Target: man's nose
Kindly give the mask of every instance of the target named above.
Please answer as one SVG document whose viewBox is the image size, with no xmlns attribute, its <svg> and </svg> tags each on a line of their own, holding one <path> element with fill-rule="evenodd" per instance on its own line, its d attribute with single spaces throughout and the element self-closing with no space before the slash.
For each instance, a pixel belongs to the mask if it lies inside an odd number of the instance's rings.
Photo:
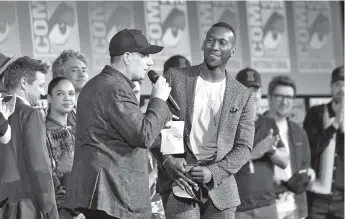
<svg viewBox="0 0 345 219">
<path fill-rule="evenodd" d="M 87 73 L 87 71 L 84 71 L 80 69 L 78 71 L 78 75 L 81 77 L 86 77 Z"/>
<path fill-rule="evenodd" d="M 220 42 L 216 41 L 215 42 L 211 44 L 211 48 L 214 50 L 219 50 L 219 43 Z"/>
<path fill-rule="evenodd" d="M 151 67 L 152 65 L 153 67 L 154 63 L 151 56 L 149 56 L 148 60 L 147 65 Z"/>
<path fill-rule="evenodd" d="M 45 92 L 44 88 L 41 88 L 40 93 L 40 95 L 45 96 Z"/>
</svg>

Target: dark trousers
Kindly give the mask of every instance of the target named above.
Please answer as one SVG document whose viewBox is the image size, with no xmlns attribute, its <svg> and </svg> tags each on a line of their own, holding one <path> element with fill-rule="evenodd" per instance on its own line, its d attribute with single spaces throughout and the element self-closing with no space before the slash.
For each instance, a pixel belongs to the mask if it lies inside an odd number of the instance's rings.
<svg viewBox="0 0 345 219">
<path fill-rule="evenodd" d="M 86 219 L 119 219 L 121 218 L 113 217 L 109 215 L 104 211 L 91 209 L 85 208 L 77 208 L 79 209 L 75 209 L 80 212 L 84 215 Z"/>
<path fill-rule="evenodd" d="M 166 219 L 235 219 L 235 215 L 236 207 L 222 210 L 217 209 L 214 205 L 210 199 L 206 203 L 202 204 L 186 199 L 175 197 L 172 192 L 172 190 L 168 190 L 167 192 L 161 193 Z"/>
<path fill-rule="evenodd" d="M 312 193 L 308 193 L 308 197 L 309 213 L 307 219 L 344 219 L 344 199 L 343 194 L 329 195 L 320 195 Z"/>
<path fill-rule="evenodd" d="M 253 209 L 244 211 L 236 211 L 235 214 L 235 218 L 238 219 L 278 219 L 278 215 L 277 210 L 275 202 L 274 204 Z"/>
</svg>

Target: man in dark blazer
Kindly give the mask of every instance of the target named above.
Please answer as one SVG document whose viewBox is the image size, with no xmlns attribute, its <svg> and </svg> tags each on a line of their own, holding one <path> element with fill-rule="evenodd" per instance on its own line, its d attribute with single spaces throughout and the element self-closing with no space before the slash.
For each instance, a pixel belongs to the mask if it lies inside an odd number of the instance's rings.
<svg viewBox="0 0 345 219">
<path fill-rule="evenodd" d="M 159 77 L 157 81 L 153 86 L 151 99 L 145 115 L 141 112 L 138 101 L 133 91 L 135 86 L 132 81 L 143 80 L 146 74 L 153 64 L 150 55 L 161 51 L 164 47 L 150 45 L 141 31 L 133 29 L 124 29 L 113 36 L 109 46 L 109 50 L 111 58 L 111 64 L 104 67 L 101 73 L 92 78 L 82 89 L 78 100 L 75 155 L 72 171 L 67 186 L 65 201 L 65 206 L 82 212 L 88 218 L 118 218 L 145 219 L 151 217 L 151 212 L 148 170 L 148 149 L 172 116 L 166 102 L 171 89 L 163 77 Z"/>
<path fill-rule="evenodd" d="M 307 193 L 308 197 L 309 212 L 308 219 L 344 219 L 344 65 L 333 70 L 331 78 L 331 89 L 332 99 L 329 103 L 311 107 L 308 111 L 303 125 L 308 135 L 310 145 L 311 157 L 311 166 L 315 169 L 317 178 Z M 321 172 L 327 160 L 332 160 L 333 166 L 325 167 L 331 174 L 322 174 Z M 333 145 L 333 154 L 329 152 L 329 159 L 323 158 L 327 152 Z M 323 182 L 329 180 L 329 186 L 324 186 L 328 183 L 321 183 L 321 186 L 317 186 L 317 182 Z M 320 179 L 324 177 L 325 179 Z"/>
<path fill-rule="evenodd" d="M 52 171 L 45 140 L 45 125 L 42 116 L 39 111 L 31 106 L 37 105 L 39 97 L 44 92 L 43 88 L 45 81 L 45 75 L 49 70 L 49 66 L 42 62 L 28 57 L 23 57 L 18 59 L 7 67 L 4 77 L 4 83 L 9 95 L 4 98 L 4 101 L 11 99 L 11 95 L 16 95 L 17 99 L 14 113 L 10 116 L 8 121 L 12 128 L 12 134 L 10 142 L 6 145 L 1 145 L 0 150 L 0 218 L 9 219 L 28 219 L 51 218 L 58 219 L 58 214 L 55 199 L 55 195 L 52 176 Z"/>
<path fill-rule="evenodd" d="M 274 179 L 276 186 L 276 191 L 277 197 L 276 202 L 278 214 L 278 219 L 297 219 L 304 218 L 308 215 L 307 208 L 306 189 L 309 184 L 315 180 L 315 173 L 310 164 L 310 149 L 307 135 L 303 128 L 288 118 L 292 111 L 294 99 L 296 94 L 296 86 L 294 81 L 288 76 L 284 75 L 280 75 L 275 77 L 270 81 L 268 89 L 268 94 L 269 110 L 264 115 L 274 119 L 278 128 L 280 137 L 289 154 L 289 158 L 288 165 L 283 169 L 276 165 L 274 169 Z M 295 185 L 288 186 L 288 184 L 284 183 L 296 177 Z"/>
<path fill-rule="evenodd" d="M 239 194 L 234 175 L 249 159 L 254 137 L 254 120 L 255 116 L 254 101 L 251 91 L 233 78 L 225 69 L 229 58 L 234 55 L 236 38 L 234 29 L 228 24 L 222 22 L 213 25 L 208 31 L 202 47 L 204 54 L 204 62 L 200 65 L 182 68 L 172 68 L 164 74 L 172 88 L 171 94 L 181 108 L 179 112 L 171 108 L 172 113 L 185 122 L 184 129 L 185 151 L 184 155 L 161 155 L 159 149 L 151 149 L 159 164 L 159 175 L 158 179 L 159 191 L 162 197 L 165 213 L 167 219 L 198 219 L 202 218 L 213 219 L 233 219 L 236 207 L 240 204 Z M 185 190 L 191 191 L 194 187 L 208 190 L 207 201 L 203 202 L 177 197 L 173 194 L 172 188 L 175 184 Z M 187 165 L 193 166 L 188 173 L 189 177 L 185 176 Z"/>
</svg>

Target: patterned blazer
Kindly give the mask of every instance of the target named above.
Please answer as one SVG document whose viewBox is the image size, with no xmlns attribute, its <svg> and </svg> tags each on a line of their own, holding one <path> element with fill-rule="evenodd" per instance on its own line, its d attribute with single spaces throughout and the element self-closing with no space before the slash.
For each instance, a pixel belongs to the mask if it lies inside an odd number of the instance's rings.
<svg viewBox="0 0 345 219">
<path fill-rule="evenodd" d="M 75 152 L 72 170 L 67 183 L 67 188 L 64 205 L 68 208 L 73 209 L 81 207 L 102 210 L 114 217 L 121 218 L 142 219 L 151 217 L 151 210 L 148 171 L 148 149 L 157 137 L 167 121 L 171 119 L 171 113 L 165 101 L 157 98 L 151 98 L 146 114 L 142 114 L 137 100 L 133 92 L 134 84 L 120 72 L 109 66 L 105 66 L 101 73 L 92 78 L 83 88 L 78 99 L 77 121 L 75 141 Z"/>
<path fill-rule="evenodd" d="M 226 86 L 219 126 L 218 125 L 217 153 L 214 160 L 207 166 L 213 174 L 213 183 L 209 186 L 209 196 L 217 208 L 221 210 L 231 207 L 239 206 L 240 202 L 237 186 L 234 175 L 249 159 L 253 143 L 255 126 L 254 121 L 255 112 L 253 98 L 250 91 L 227 73 L 226 74 Z M 201 65 L 191 67 L 170 69 L 166 75 L 167 80 L 172 88 L 171 94 L 181 108 L 178 113 L 172 106 L 170 110 L 173 114 L 179 117 L 181 121 L 185 121 L 184 133 L 185 145 L 185 158 L 187 163 L 192 165 L 197 162 L 195 157 L 189 148 L 189 136 L 191 129 L 194 104 L 195 92 L 197 77 L 200 75 Z M 158 172 L 159 176 L 158 182 L 159 186 L 158 190 L 161 193 L 171 188 L 172 182 L 164 171 L 161 165 Z M 162 160 L 159 149 L 156 147 L 151 149 L 151 151 L 158 161 Z M 157 144 L 161 141 L 156 140 Z"/>
</svg>

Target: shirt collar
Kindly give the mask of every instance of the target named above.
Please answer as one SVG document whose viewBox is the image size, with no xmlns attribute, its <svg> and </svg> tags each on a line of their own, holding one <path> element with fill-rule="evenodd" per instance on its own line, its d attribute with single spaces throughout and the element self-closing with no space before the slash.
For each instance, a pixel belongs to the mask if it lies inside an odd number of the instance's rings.
<svg viewBox="0 0 345 219">
<path fill-rule="evenodd" d="M 24 103 L 25 104 L 29 106 L 31 106 L 31 104 L 24 98 L 17 94 L 16 93 L 16 97 L 17 97 L 23 101 Z M 9 96 L 14 96 L 12 95 L 6 95 Z"/>
<path fill-rule="evenodd" d="M 103 70 L 106 73 L 111 75 L 113 74 L 120 75 L 120 77 L 122 77 L 129 84 L 132 90 L 137 86 L 127 77 L 122 73 L 116 69 L 115 69 L 112 67 L 108 65 L 106 65 Z"/>
</svg>

